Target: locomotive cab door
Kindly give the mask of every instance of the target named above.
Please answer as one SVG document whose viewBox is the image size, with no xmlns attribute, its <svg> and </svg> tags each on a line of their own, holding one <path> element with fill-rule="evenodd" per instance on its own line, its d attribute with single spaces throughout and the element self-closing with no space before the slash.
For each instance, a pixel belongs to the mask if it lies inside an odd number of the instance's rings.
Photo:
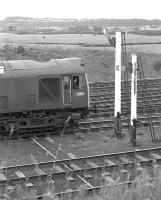
<svg viewBox="0 0 161 200">
<path fill-rule="evenodd" d="M 66 74 L 63 78 L 62 83 L 63 98 L 63 104 L 67 106 L 71 105 L 72 103 L 72 99 L 71 84 L 71 76 L 67 75 Z"/>
</svg>

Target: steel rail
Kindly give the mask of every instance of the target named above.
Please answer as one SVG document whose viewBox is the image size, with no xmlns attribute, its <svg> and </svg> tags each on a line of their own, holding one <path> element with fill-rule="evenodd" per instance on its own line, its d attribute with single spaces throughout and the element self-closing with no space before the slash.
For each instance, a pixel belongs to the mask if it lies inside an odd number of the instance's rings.
<svg viewBox="0 0 161 200">
<path fill-rule="evenodd" d="M 137 148 L 134 150 L 125 151 L 113 153 L 105 154 L 100 154 L 92 156 L 78 157 L 70 159 L 68 159 L 56 160 L 55 162 L 56 166 L 57 164 L 66 163 L 74 161 L 85 160 L 91 159 L 95 159 L 95 158 L 97 159 L 103 157 L 101 158 L 106 157 L 124 155 L 139 153 L 143 153 L 148 152 L 150 153 L 152 151 L 161 151 L 161 147 L 155 147 L 153 148 L 149 148 L 139 149 Z M 21 168 L 31 167 L 35 165 L 39 166 L 44 165 L 52 164 L 54 163 L 53 159 L 52 161 L 35 163 L 30 163 L 22 165 L 15 165 L 1 168 L 1 170 L 3 169 L 5 170 L 10 169 L 14 170 L 12 169 L 17 169 L 23 167 Z"/>
<path fill-rule="evenodd" d="M 116 153 L 106 154 L 70 159 L 65 159 L 60 161 L 55 161 L 56 165 L 54 166 L 59 166 L 65 169 L 64 172 L 56 173 L 51 173 L 50 176 L 53 181 L 53 185 L 60 178 L 68 176 L 72 176 L 71 180 L 76 177 L 86 186 L 82 189 L 87 193 L 93 191 L 99 190 L 102 188 L 114 186 L 124 185 L 128 185 L 142 181 L 139 179 L 135 178 L 131 180 L 126 178 L 122 180 L 113 180 L 111 177 L 112 182 L 99 182 L 95 184 L 92 184 L 91 179 L 86 178 L 83 173 L 92 174 L 90 178 L 94 179 L 93 175 L 97 175 L 101 177 L 103 173 L 109 173 L 111 174 L 106 176 L 110 177 L 114 173 L 118 172 L 121 174 L 125 174 L 129 175 L 131 174 L 131 170 L 135 169 L 136 171 L 140 168 L 145 169 L 148 167 L 152 167 L 154 169 L 157 165 L 157 167 L 161 168 L 161 147 L 155 147 L 157 148 L 136 149 L 132 151 L 128 151 Z M 87 161 L 91 162 L 90 158 L 94 163 L 93 159 L 98 160 L 101 158 L 104 159 L 111 160 L 115 157 L 116 161 L 113 161 L 113 164 L 106 164 L 99 166 L 95 165 L 88 168 L 72 169 L 69 164 L 73 163 L 74 164 L 76 160 L 78 166 L 80 161 Z M 24 181 L 39 180 L 37 181 L 43 180 L 42 181 L 46 178 L 48 174 L 39 175 L 35 176 L 19 178 L 11 180 L 7 180 L 6 184 L 13 183 L 14 185 L 14 181 Z M 59 191 L 55 190 L 54 195 L 62 196 L 63 195 L 73 195 L 78 193 L 81 189 L 75 189 L 71 186 L 71 188 L 66 191 L 64 190 Z M 38 200 L 42 198 L 47 194 L 43 193 L 36 196 Z M 131 162 L 126 161 L 126 157 L 128 161 L 128 159 L 133 158 L 137 158 L 138 160 L 129 161 Z M 154 177 L 147 179 L 150 181 L 154 180 L 159 177 Z M 119 163 L 117 161 L 121 158 L 125 160 Z M 18 166 L 14 166 L 16 170 L 20 170 Z M 5 182 L 0 181 L 0 184 L 3 184 Z M 37 165 L 43 164 L 47 164 L 45 163 L 40 163 Z M 68 183 L 70 186 L 70 178 Z M 47 162 L 52 164 L 54 162 Z M 128 155 L 131 158 L 127 158 Z M 37 188 L 36 184 L 34 187 Z M 76 182 L 73 184 L 76 185 Z"/>
</svg>

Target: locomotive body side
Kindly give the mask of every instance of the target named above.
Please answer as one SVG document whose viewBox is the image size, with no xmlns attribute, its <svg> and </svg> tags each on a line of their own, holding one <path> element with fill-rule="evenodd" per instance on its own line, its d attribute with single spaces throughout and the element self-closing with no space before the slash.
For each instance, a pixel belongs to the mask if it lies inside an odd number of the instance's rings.
<svg viewBox="0 0 161 200">
<path fill-rule="evenodd" d="M 0 127 L 8 130 L 11 126 L 7 124 L 14 124 L 15 129 L 23 128 L 27 127 L 28 129 L 34 127 L 44 127 L 49 125 L 48 122 L 53 118 L 55 122 L 55 115 L 58 115 L 58 111 L 70 111 L 70 115 L 72 111 L 76 112 L 83 113 L 83 114 L 87 113 L 89 101 L 89 95 L 87 79 L 85 74 L 85 70 L 83 66 L 81 66 L 81 59 L 77 58 L 69 58 L 71 59 L 52 60 L 47 62 L 25 61 L 6 61 L 6 67 L 7 69 L 4 73 L 0 78 L 0 114 L 1 118 L 0 123 Z M 37 124 L 32 122 L 37 118 Z M 50 115 L 50 120 L 49 119 L 48 115 Z M 3 62 L 3 67 L 5 62 Z"/>
</svg>

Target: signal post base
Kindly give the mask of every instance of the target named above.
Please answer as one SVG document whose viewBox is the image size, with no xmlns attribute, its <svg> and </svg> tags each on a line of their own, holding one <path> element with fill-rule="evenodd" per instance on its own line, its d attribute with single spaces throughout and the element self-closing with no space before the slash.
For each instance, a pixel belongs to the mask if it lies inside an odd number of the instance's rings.
<svg viewBox="0 0 161 200">
<path fill-rule="evenodd" d="M 118 112 L 116 117 L 114 119 L 114 133 L 117 138 L 121 138 L 122 137 L 121 130 L 121 114 Z"/>
<path fill-rule="evenodd" d="M 130 143 L 134 146 L 136 146 L 136 128 L 137 120 L 135 119 L 133 119 L 133 125 L 131 125 L 130 132 Z"/>
</svg>

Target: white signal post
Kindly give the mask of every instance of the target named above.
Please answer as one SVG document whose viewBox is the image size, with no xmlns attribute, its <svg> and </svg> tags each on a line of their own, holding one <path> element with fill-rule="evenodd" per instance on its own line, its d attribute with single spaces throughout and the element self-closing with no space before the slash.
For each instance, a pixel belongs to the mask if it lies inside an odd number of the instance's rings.
<svg viewBox="0 0 161 200">
<path fill-rule="evenodd" d="M 136 119 L 137 119 L 137 56 L 134 54 L 132 54 L 132 67 L 131 82 L 131 125 L 133 125 L 133 120 Z"/>
<path fill-rule="evenodd" d="M 137 56 L 134 54 L 132 54 L 132 66 L 131 83 L 131 141 L 134 146 L 136 143 L 136 128 L 137 112 Z"/>
<path fill-rule="evenodd" d="M 122 47 L 122 33 L 120 32 L 116 32 L 116 38 L 115 55 L 115 112 L 114 110 L 115 123 L 114 127 L 115 135 L 117 135 L 117 137 L 120 137 L 121 135 L 121 118 L 120 120 L 121 114 L 121 67 Z"/>
<path fill-rule="evenodd" d="M 116 39 L 115 56 L 115 111 L 114 115 L 116 118 L 117 114 L 117 113 L 121 113 L 121 51 L 122 47 L 121 40 L 122 42 L 121 32 L 116 32 Z"/>
</svg>

